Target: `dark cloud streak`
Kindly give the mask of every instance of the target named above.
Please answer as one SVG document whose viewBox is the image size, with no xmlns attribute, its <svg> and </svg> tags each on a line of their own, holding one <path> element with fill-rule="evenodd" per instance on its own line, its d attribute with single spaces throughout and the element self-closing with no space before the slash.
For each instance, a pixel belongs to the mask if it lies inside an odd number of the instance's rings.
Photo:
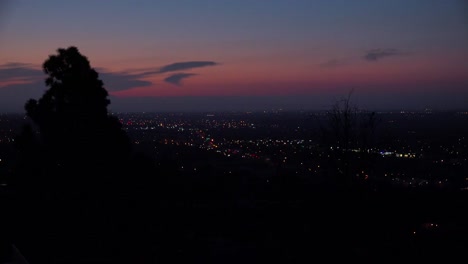
<svg viewBox="0 0 468 264">
<path fill-rule="evenodd" d="M 368 50 L 365 54 L 361 56 L 362 59 L 369 62 L 376 62 L 389 57 L 401 56 L 408 55 L 408 53 L 403 52 L 397 49 L 390 48 L 388 49 L 374 49 Z M 339 58 L 331 59 L 320 64 L 318 66 L 322 68 L 333 68 L 350 65 L 355 63 L 359 61 L 359 58 L 355 57 L 349 58 Z"/>
<path fill-rule="evenodd" d="M 188 62 L 179 62 L 167 65 L 162 67 L 160 70 L 161 73 L 176 71 L 188 70 L 189 69 L 204 67 L 209 66 L 213 66 L 217 65 L 217 63 L 212 61 L 190 61 Z"/>
<path fill-rule="evenodd" d="M 3 81 L 7 79 L 20 78 L 31 79 L 44 77 L 45 76 L 43 72 L 39 69 L 34 67 L 33 65 L 20 63 L 5 63 L 7 64 L 0 65 L 0 81 Z"/>
<path fill-rule="evenodd" d="M 31 98 L 37 98 L 47 89 L 45 85 L 44 81 L 47 76 L 39 65 L 12 62 L 0 65 L 0 98 L 4 99 L 0 105 L 0 110 L 7 110 L 22 111 L 24 105 L 27 100 Z M 109 92 L 122 91 L 140 87 L 148 87 L 154 84 L 144 79 L 151 75 L 168 73 L 168 76 L 164 76 L 164 82 L 174 85 L 181 86 L 184 80 L 198 74 L 192 73 L 174 72 L 202 67 L 218 65 L 218 63 L 210 61 L 191 61 L 189 62 L 180 62 L 166 65 L 154 71 L 148 71 L 143 73 L 121 72 L 109 72 L 104 69 L 94 68 L 98 71 L 100 79 L 104 82 L 104 86 Z"/>
<path fill-rule="evenodd" d="M 104 87 L 109 91 L 121 91 L 126 90 L 137 87 L 145 87 L 153 85 L 150 81 L 140 80 L 141 76 L 139 75 L 131 74 L 123 72 L 124 73 L 116 73 L 100 71 L 100 78 L 104 83 Z"/>
<path fill-rule="evenodd" d="M 6 64 L 0 65 L 0 98 L 3 99 L 1 104 L 0 110 L 8 110 L 21 111 L 26 101 L 31 98 L 38 98 L 46 89 L 44 81 L 46 76 L 40 68 L 33 65 L 20 63 L 8 63 Z M 141 76 L 136 74 L 107 72 L 102 69 L 97 69 L 101 80 L 103 80 L 105 88 L 109 91 L 119 91 L 131 89 L 137 87 L 152 86 L 151 82 L 143 80 L 140 80 Z M 19 80 L 24 81 L 20 83 L 11 82 Z M 1 86 L 3 82 L 5 85 Z"/>
<path fill-rule="evenodd" d="M 388 57 L 405 55 L 402 52 L 396 49 L 373 49 L 368 51 L 367 52 L 363 57 L 366 60 L 371 62 L 375 62 L 382 59 Z"/>
<path fill-rule="evenodd" d="M 183 71 L 198 68 L 210 66 L 214 66 L 219 65 L 217 62 L 211 61 L 190 61 L 186 62 L 178 62 L 170 64 L 163 66 L 157 70 L 147 71 L 139 74 L 142 76 L 144 76 L 156 74 L 160 74 L 178 71 Z"/>
<path fill-rule="evenodd" d="M 35 67 L 33 65 L 20 63 L 9 63 L 0 65 L 0 83 L 14 79 L 26 80 L 31 81 L 29 85 L 40 89 L 41 87 L 45 89 L 44 81 L 46 77 L 42 70 Z M 118 91 L 127 90 L 136 87 L 143 87 L 152 85 L 150 81 L 140 80 L 141 76 L 137 74 L 133 74 L 122 72 L 121 73 L 107 72 L 102 69 L 96 69 L 99 73 L 100 78 L 104 83 L 105 88 L 109 91 Z M 16 86 L 14 83 L 8 86 Z"/>
<path fill-rule="evenodd" d="M 165 78 L 164 81 L 171 84 L 178 85 L 178 86 L 182 85 L 182 80 L 196 75 L 198 74 L 184 73 L 177 73 L 172 75 L 171 75 Z"/>
</svg>

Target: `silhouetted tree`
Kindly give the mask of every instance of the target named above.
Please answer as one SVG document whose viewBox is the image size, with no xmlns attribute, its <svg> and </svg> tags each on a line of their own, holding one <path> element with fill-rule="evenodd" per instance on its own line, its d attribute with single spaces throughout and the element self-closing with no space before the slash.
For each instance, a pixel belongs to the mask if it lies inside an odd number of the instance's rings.
<svg viewBox="0 0 468 264">
<path fill-rule="evenodd" d="M 351 102 L 351 98 L 352 92 L 350 92 L 347 97 L 337 101 L 332 107 L 329 113 L 329 119 L 330 129 L 334 137 L 336 146 L 334 146 L 343 150 L 347 150 L 353 145 L 353 141 L 356 135 L 355 126 L 357 122 L 357 118 L 358 108 Z"/>
<path fill-rule="evenodd" d="M 33 142 L 32 136 L 37 135 L 34 149 L 41 148 L 39 156 L 29 158 L 39 160 L 42 169 L 46 168 L 48 175 L 42 175 L 41 181 L 47 181 L 47 177 L 60 174 L 61 179 L 52 179 L 62 181 L 69 176 L 65 181 L 71 180 L 71 174 L 81 179 L 74 179 L 73 183 L 95 184 L 98 179 L 86 177 L 92 173 L 104 177 L 111 173 L 110 169 L 120 166 L 130 155 L 130 142 L 118 119 L 108 114 L 107 107 L 110 102 L 108 95 L 98 74 L 91 66 L 87 58 L 81 54 L 76 47 L 70 47 L 66 49 L 58 49 L 58 54 L 49 56 L 43 65 L 43 70 L 48 76 L 44 82 L 48 88 L 39 100 L 30 99 L 25 106 L 27 116 L 32 120 L 33 126 L 37 133 L 33 133 L 31 128 L 26 128 L 20 138 L 23 152 L 30 152 L 27 148 L 33 146 L 25 142 Z M 68 176 L 62 174 L 67 172 Z"/>
<path fill-rule="evenodd" d="M 40 255 L 53 254 L 86 255 L 95 254 L 102 257 L 104 253 L 90 253 L 94 250 L 105 251 L 106 247 L 98 249 L 96 245 L 109 244 L 107 250 L 116 245 L 120 248 L 128 246 L 125 241 L 132 241 L 130 227 L 137 225 L 130 221 L 136 213 L 131 209 L 136 203 L 138 188 L 145 183 L 138 182 L 143 171 L 135 170 L 139 175 L 130 178 L 134 163 L 131 158 L 131 143 L 117 118 L 109 114 L 107 108 L 110 103 L 107 92 L 98 74 L 91 66 L 87 58 L 81 54 L 75 46 L 64 49 L 58 49 L 57 54 L 49 56 L 43 65 L 44 72 L 48 75 L 45 81 L 47 89 L 41 98 L 29 100 L 25 106 L 27 116 L 31 122 L 26 126 L 16 140 L 20 158 L 12 183 L 18 194 L 17 222 L 20 241 L 30 241 L 34 244 L 25 245 L 26 250 Z M 61 240 L 70 245 L 62 248 L 46 249 L 40 247 L 61 247 Z M 138 167 L 144 167 L 149 163 L 141 160 Z M 37 220 L 31 221 L 32 216 Z"/>
<path fill-rule="evenodd" d="M 353 91 L 350 91 L 347 97 L 344 97 L 334 103 L 328 113 L 328 117 L 327 124 L 322 129 L 322 135 L 331 159 L 334 173 L 331 174 L 338 177 L 338 182 L 344 183 L 349 186 L 353 185 L 356 179 L 356 170 L 361 171 L 365 168 L 367 169 L 370 165 L 371 156 L 369 150 L 374 144 L 376 130 L 379 120 L 374 112 L 368 114 L 358 108 L 351 100 Z M 352 159 L 357 157 L 359 159 Z"/>
</svg>

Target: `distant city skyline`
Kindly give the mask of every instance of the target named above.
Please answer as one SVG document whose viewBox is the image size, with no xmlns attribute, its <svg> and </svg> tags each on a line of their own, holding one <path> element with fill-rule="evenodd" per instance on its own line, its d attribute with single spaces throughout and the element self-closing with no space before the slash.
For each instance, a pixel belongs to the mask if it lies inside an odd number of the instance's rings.
<svg viewBox="0 0 468 264">
<path fill-rule="evenodd" d="M 111 111 L 253 111 L 283 108 L 287 110 L 315 110 L 326 109 L 337 99 L 353 91 L 353 99 L 360 107 L 370 109 L 421 109 L 452 110 L 468 108 L 468 2 L 461 0 L 397 0 L 393 1 L 375 0 L 352 1 L 334 0 L 273 0 L 245 1 L 211 0 L 133 1 L 127 0 L 107 2 L 99 1 L 18 0 L 0 2 L 0 112 L 22 112 L 24 104 L 29 98 L 38 98 L 46 90 L 41 64 L 60 47 L 76 46 L 98 72 L 110 94 Z"/>
</svg>

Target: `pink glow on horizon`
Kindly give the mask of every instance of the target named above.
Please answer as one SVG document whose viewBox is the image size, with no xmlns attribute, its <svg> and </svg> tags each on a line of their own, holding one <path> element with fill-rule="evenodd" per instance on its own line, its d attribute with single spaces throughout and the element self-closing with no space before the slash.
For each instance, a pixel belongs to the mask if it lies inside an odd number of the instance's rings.
<svg viewBox="0 0 468 264">
<path fill-rule="evenodd" d="M 121 97 L 146 96 L 240 96 L 309 94 L 330 91 L 345 91 L 351 88 L 358 88 L 363 91 L 373 91 L 377 88 L 381 91 L 394 91 L 406 92 L 409 86 L 412 92 L 418 90 L 424 91 L 424 87 L 440 85 L 442 89 L 449 89 L 452 84 L 458 87 L 468 83 L 468 73 L 463 66 L 467 63 L 460 58 L 445 58 L 412 57 L 408 56 L 392 60 L 392 58 L 382 62 L 368 62 L 360 60 L 351 65 L 339 66 L 335 68 L 327 68 L 319 67 L 317 63 L 310 63 L 311 67 L 293 67 L 288 70 L 287 63 L 270 65 L 263 63 L 244 65 L 235 63 L 231 64 L 222 64 L 218 66 L 196 69 L 187 72 L 198 74 L 182 81 L 183 85 L 177 86 L 162 81 L 171 73 L 163 75 L 154 75 L 144 79 L 154 84 L 148 87 L 137 87 L 126 91 L 112 92 L 113 95 Z"/>
<path fill-rule="evenodd" d="M 306 56 L 299 51 L 279 53 L 276 57 L 264 51 L 248 57 L 246 50 L 229 53 L 217 60 L 216 52 L 210 58 L 209 53 L 201 55 L 192 50 L 188 50 L 181 54 L 168 53 L 163 56 L 137 56 L 133 59 L 124 59 L 132 57 L 132 52 L 123 53 L 123 59 L 116 59 L 115 54 L 109 51 L 99 52 L 95 49 L 85 46 L 79 50 L 90 59 L 91 65 L 100 72 L 133 74 L 157 69 L 162 66 L 180 61 L 188 61 L 200 58 L 208 58 L 220 64 L 215 66 L 191 69 L 183 72 L 197 74 L 182 81 L 182 86 L 177 86 L 163 82 L 165 78 L 176 72 L 147 76 L 141 80 L 151 81 L 152 85 L 147 87 L 136 87 L 123 91 L 111 92 L 112 95 L 121 97 L 152 96 L 239 96 L 311 94 L 334 91 L 346 91 L 353 87 L 365 91 L 373 91 L 378 87 L 379 91 L 398 91 L 405 92 L 408 86 L 415 91 L 428 84 L 445 86 L 449 84 L 468 84 L 468 53 L 425 54 L 412 54 L 387 58 L 374 62 L 369 62 L 360 57 L 351 58 L 347 64 L 327 68 L 320 66 L 329 58 L 333 58 L 332 48 L 318 51 L 316 57 Z M 6 55 L 0 56 L 0 60 L 4 63 L 14 61 L 40 64 L 48 56 L 39 55 L 44 47 L 39 46 L 40 52 L 31 50 L 25 53 L 15 53 L 17 60 L 13 60 Z M 5 86 L 30 83 L 35 80 L 17 77 L 0 82 L 0 88 Z M 48 47 L 46 54 L 54 54 Z"/>
</svg>

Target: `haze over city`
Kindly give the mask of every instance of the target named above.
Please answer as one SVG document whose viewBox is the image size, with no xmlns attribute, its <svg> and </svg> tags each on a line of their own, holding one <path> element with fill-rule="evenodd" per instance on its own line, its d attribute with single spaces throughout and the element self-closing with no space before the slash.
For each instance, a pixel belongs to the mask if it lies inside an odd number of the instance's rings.
<svg viewBox="0 0 468 264">
<path fill-rule="evenodd" d="M 439 1 L 435 0 L 421 1 L 396 0 L 392 1 L 313 1 L 307 0 L 285 1 L 280 0 L 250 1 L 204 0 L 196 1 L 120 1 L 116 2 L 92 1 L 2 1 L 0 5 L 0 112 L 23 112 L 26 99 L 36 98 L 46 90 L 41 65 L 45 58 L 59 47 L 77 46 L 89 59 L 98 72 L 111 96 L 111 111 L 244 111 L 278 109 L 293 110 L 308 110 L 327 109 L 333 101 L 353 90 L 353 98 L 361 107 L 369 109 L 425 109 L 452 110 L 465 109 L 468 101 L 468 7 L 464 0 Z"/>
</svg>

